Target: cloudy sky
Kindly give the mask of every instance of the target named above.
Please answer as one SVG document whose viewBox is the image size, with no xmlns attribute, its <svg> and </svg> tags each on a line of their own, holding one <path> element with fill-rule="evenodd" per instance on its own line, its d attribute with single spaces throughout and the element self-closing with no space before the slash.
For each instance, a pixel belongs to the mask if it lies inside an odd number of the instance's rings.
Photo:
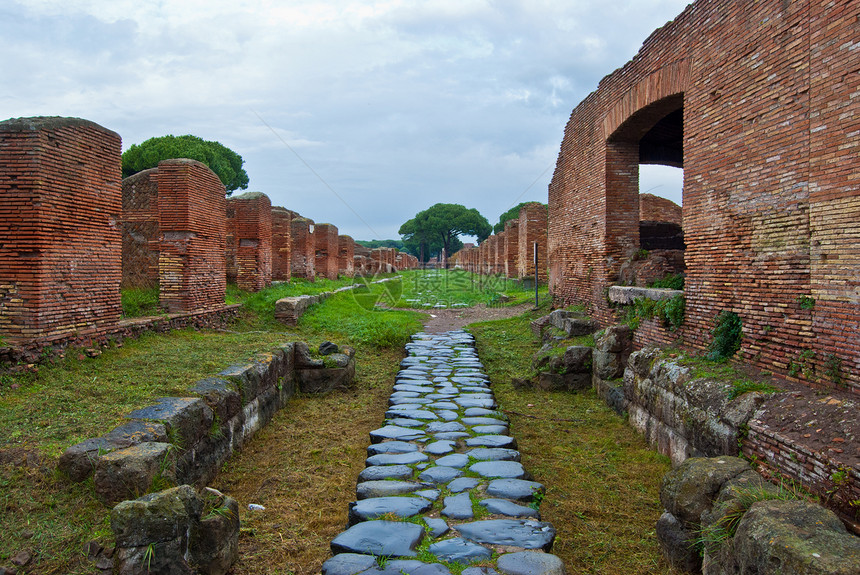
<svg viewBox="0 0 860 575">
<path fill-rule="evenodd" d="M 124 149 L 154 136 L 192 134 L 227 145 L 244 157 L 252 191 L 266 192 L 274 205 L 282 205 L 319 222 L 328 222 L 357 239 L 394 238 L 402 222 L 438 201 L 475 207 L 494 224 L 501 213 L 523 200 L 547 201 L 547 191 L 569 113 L 600 81 L 632 57 L 649 34 L 684 10 L 685 0 L 0 0 L 0 119 L 43 115 L 85 117 L 121 134 Z M 641 189 L 680 202 L 680 170 L 656 168 L 643 175 Z"/>
</svg>

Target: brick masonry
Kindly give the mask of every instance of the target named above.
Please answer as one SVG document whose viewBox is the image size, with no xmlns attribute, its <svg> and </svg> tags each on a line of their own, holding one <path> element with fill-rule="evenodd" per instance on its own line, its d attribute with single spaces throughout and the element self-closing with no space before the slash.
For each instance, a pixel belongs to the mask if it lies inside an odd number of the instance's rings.
<svg viewBox="0 0 860 575">
<path fill-rule="evenodd" d="M 150 288 L 159 286 L 158 266 L 160 237 L 160 229 L 158 219 L 158 199 L 157 168 L 152 168 L 122 179 L 122 288 Z"/>
<path fill-rule="evenodd" d="M 313 231 L 314 221 L 309 219 L 301 217 L 294 217 L 291 222 L 291 258 L 292 276 L 307 279 L 313 281 L 315 277 L 315 255 Z"/>
<path fill-rule="evenodd" d="M 170 312 L 202 310 L 223 307 L 226 288 L 226 270 L 225 249 L 226 226 L 225 217 L 226 209 L 225 188 L 216 175 L 202 163 L 187 159 L 176 159 L 159 162 L 157 178 L 159 194 L 158 204 L 161 239 L 159 254 L 160 304 Z"/>
<path fill-rule="evenodd" d="M 318 277 L 323 277 L 333 280 L 337 280 L 339 269 L 339 248 L 338 231 L 337 227 L 331 224 L 324 223 L 315 225 L 313 235 L 315 250 L 315 272 Z"/>
<path fill-rule="evenodd" d="M 13 119 L 0 123 L 0 279 L 0 336 L 8 343 L 58 339 L 104 330 L 116 324 L 121 312 L 119 287 L 122 273 L 120 220 L 122 207 L 121 182 L 121 141 L 119 135 L 94 123 L 76 118 L 38 117 Z"/>
<path fill-rule="evenodd" d="M 512 219 L 505 222 L 505 249 L 504 272 L 505 276 L 510 278 L 517 276 L 519 263 L 519 219 Z"/>
<path fill-rule="evenodd" d="M 539 203 L 531 203 L 521 207 L 518 222 L 518 237 L 519 243 L 518 274 L 519 279 L 535 277 L 534 254 L 534 243 L 538 245 L 538 280 L 542 282 L 547 281 L 547 241 L 548 215 L 546 207 Z"/>
<path fill-rule="evenodd" d="M 272 280 L 277 281 L 289 281 L 291 277 L 291 223 L 294 212 L 278 206 L 272 208 L 271 214 L 272 222 Z"/>
<path fill-rule="evenodd" d="M 550 290 L 559 303 L 584 302 L 601 324 L 611 323 L 614 313 L 602 294 L 616 282 L 621 262 L 639 248 L 638 164 L 642 161 L 671 164 L 681 158 L 684 169 L 683 220 L 686 249 L 686 321 L 679 335 L 657 330 L 647 335 L 654 343 L 667 343 L 681 336 L 688 347 L 706 348 L 715 317 L 722 309 L 737 313 L 744 323 L 743 360 L 783 375 L 794 373 L 809 385 L 844 385 L 860 393 L 860 358 L 856 343 L 860 334 L 860 194 L 857 177 L 860 152 L 860 101 L 857 97 L 857 25 L 860 2 L 822 0 L 739 2 L 728 0 L 697 0 L 670 23 L 654 32 L 632 60 L 609 76 L 571 113 L 549 191 Z M 680 128 L 682 135 L 672 155 L 654 161 L 654 138 Z M 805 375 L 792 368 L 805 360 L 810 367 Z"/>
<path fill-rule="evenodd" d="M 650 194 L 644 193 L 639 195 L 640 212 L 639 221 L 662 222 L 677 224 L 678 226 L 682 226 L 682 208 L 670 200 Z"/>
<path fill-rule="evenodd" d="M 338 259 L 339 273 L 344 276 L 351 277 L 355 275 L 354 261 L 355 243 L 352 237 L 345 235 L 340 235 L 338 238 Z"/>
<path fill-rule="evenodd" d="M 233 272 L 235 276 L 231 277 L 229 266 L 227 277 L 230 281 L 234 277 L 239 288 L 248 291 L 258 291 L 271 284 L 272 274 L 272 208 L 270 198 L 259 192 L 251 192 L 228 198 L 226 207 L 227 225 L 227 260 L 234 259 L 235 265 Z"/>
</svg>

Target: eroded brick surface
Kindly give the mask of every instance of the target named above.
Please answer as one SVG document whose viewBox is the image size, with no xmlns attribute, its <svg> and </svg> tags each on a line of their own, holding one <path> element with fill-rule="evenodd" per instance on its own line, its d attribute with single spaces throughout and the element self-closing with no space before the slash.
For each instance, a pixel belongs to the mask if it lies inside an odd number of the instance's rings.
<svg viewBox="0 0 860 575">
<path fill-rule="evenodd" d="M 518 277 L 521 279 L 535 276 L 535 265 L 534 261 L 535 249 L 537 243 L 538 275 L 538 281 L 547 281 L 547 240 L 548 218 L 546 207 L 539 203 L 531 203 L 521 207 L 518 222 L 518 238 L 519 244 Z"/>
<path fill-rule="evenodd" d="M 157 168 L 152 168 L 122 179 L 122 288 L 149 288 L 159 286 L 158 265 L 160 238 L 160 229 L 158 219 L 158 199 Z"/>
<path fill-rule="evenodd" d="M 351 277 L 355 275 L 354 261 L 355 243 L 352 237 L 341 234 L 338 238 L 338 257 L 339 273 L 344 276 Z"/>
<path fill-rule="evenodd" d="M 272 220 L 272 280 L 277 281 L 289 281 L 291 277 L 291 224 L 293 212 L 284 208 L 275 206 L 272 210 L 271 216 Z"/>
<path fill-rule="evenodd" d="M 248 291 L 258 291 L 271 284 L 272 274 L 272 209 L 270 200 L 266 195 L 259 192 L 251 192 L 228 198 L 226 210 L 227 220 L 227 261 L 234 260 L 234 265 L 227 268 L 227 280 L 235 280 L 239 288 Z"/>
<path fill-rule="evenodd" d="M 315 255 L 313 231 L 314 222 L 309 219 L 301 217 L 294 217 L 291 222 L 291 258 L 292 276 L 312 280 L 315 278 Z"/>
<path fill-rule="evenodd" d="M 337 227 L 331 224 L 322 223 L 314 226 L 313 236 L 315 251 L 315 271 L 317 276 L 327 278 L 332 280 L 336 280 L 338 276 L 339 266 L 339 248 L 338 231 Z"/>
</svg>

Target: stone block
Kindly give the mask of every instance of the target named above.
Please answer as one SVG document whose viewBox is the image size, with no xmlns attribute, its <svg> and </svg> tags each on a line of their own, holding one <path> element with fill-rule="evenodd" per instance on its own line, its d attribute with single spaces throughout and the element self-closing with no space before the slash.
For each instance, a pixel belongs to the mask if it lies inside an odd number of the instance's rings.
<svg viewBox="0 0 860 575">
<path fill-rule="evenodd" d="M 95 491 L 100 500 L 106 504 L 115 503 L 131 497 L 136 497 L 150 490 L 156 480 L 162 478 L 168 481 L 175 481 L 176 447 L 167 443 L 149 442 L 114 451 L 100 457 L 96 466 L 94 478 Z"/>
<path fill-rule="evenodd" d="M 146 442 L 167 442 L 167 428 L 161 423 L 146 421 L 133 421 L 118 427 L 102 437 L 88 439 L 66 449 L 60 458 L 57 469 L 67 474 L 72 481 L 78 482 L 83 481 L 94 472 L 100 456 L 113 451 Z"/>
<path fill-rule="evenodd" d="M 248 362 L 250 363 L 235 364 L 220 372 L 218 375 L 232 382 L 240 393 L 242 398 L 242 404 L 245 405 L 256 397 L 264 386 L 264 378 L 268 367 L 258 362 Z"/>
<path fill-rule="evenodd" d="M 682 571 L 694 573 L 700 572 L 702 567 L 702 558 L 695 544 L 697 533 L 684 527 L 672 513 L 664 512 L 658 520 L 656 526 L 656 533 L 663 555 L 672 566 Z"/>
<path fill-rule="evenodd" d="M 666 510 L 687 526 L 698 525 L 704 513 L 712 508 L 715 499 L 725 483 L 750 469 L 748 462 L 736 457 L 725 456 L 712 458 L 690 458 L 664 476 L 660 492 L 660 499 Z"/>
<path fill-rule="evenodd" d="M 679 295 L 683 296 L 685 292 L 682 290 L 675 290 L 656 288 L 646 288 L 630 286 L 613 286 L 609 288 L 609 301 L 617 304 L 628 305 L 633 303 L 635 299 L 640 298 L 657 301 L 669 299 Z"/>
<path fill-rule="evenodd" d="M 182 448 L 191 448 L 200 438 L 209 433 L 214 417 L 214 413 L 202 398 L 187 398 L 167 397 L 160 399 L 157 404 L 136 410 L 127 415 L 127 419 L 140 420 L 161 421 L 166 425 L 171 442 Z"/>
<path fill-rule="evenodd" d="M 241 412 L 242 408 L 242 397 L 236 389 L 236 385 L 226 379 L 213 377 L 197 381 L 188 391 L 201 396 L 222 425 Z"/>
</svg>

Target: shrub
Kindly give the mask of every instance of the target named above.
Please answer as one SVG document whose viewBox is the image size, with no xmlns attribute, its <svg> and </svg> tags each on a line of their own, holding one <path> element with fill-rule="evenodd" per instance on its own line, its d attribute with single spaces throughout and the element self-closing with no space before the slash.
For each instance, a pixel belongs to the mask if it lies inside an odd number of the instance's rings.
<svg viewBox="0 0 860 575">
<path fill-rule="evenodd" d="M 715 326 L 712 332 L 713 339 L 709 347 L 709 352 L 706 357 L 713 361 L 718 361 L 727 359 L 731 357 L 740 349 L 742 337 L 742 321 L 736 313 L 725 310 L 716 316 Z"/>
</svg>

